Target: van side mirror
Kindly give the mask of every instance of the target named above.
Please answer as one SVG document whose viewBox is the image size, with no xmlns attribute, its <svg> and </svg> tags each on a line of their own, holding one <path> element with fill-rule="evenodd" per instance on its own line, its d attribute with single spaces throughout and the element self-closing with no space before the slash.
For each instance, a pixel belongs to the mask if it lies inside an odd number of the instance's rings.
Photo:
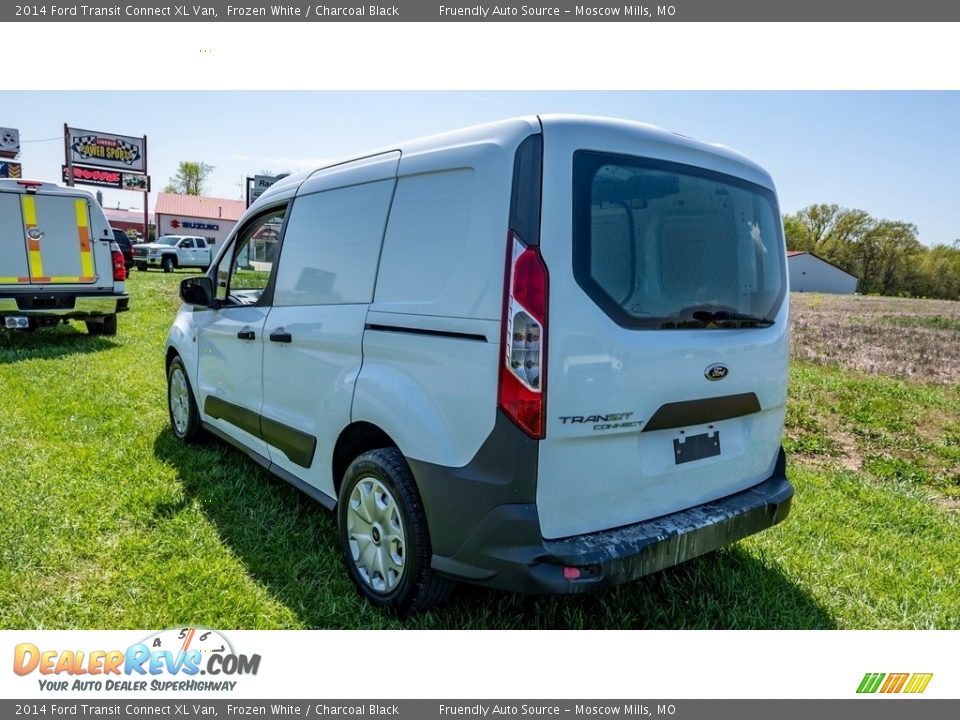
<svg viewBox="0 0 960 720">
<path fill-rule="evenodd" d="M 214 298 L 214 291 L 213 282 L 211 278 L 206 275 L 184 279 L 180 284 L 180 297 L 185 303 L 196 306 L 209 307 L 213 304 Z"/>
</svg>

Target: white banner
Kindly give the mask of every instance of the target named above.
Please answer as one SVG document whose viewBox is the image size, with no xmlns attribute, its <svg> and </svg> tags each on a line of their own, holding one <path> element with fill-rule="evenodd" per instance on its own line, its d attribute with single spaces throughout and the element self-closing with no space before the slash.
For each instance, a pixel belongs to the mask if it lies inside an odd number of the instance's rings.
<svg viewBox="0 0 960 720">
<path fill-rule="evenodd" d="M 960 698 L 960 670 L 955 659 L 960 636 L 956 631 L 420 631 L 209 631 L 202 628 L 176 628 L 165 631 L 3 631 L 0 636 L 0 673 L 3 698 L 85 699 L 115 697 L 302 698 L 329 699 L 351 697 L 374 699 L 459 698 L 586 698 L 836 699 L 866 697 L 861 687 L 867 673 L 907 674 L 901 690 L 908 688 L 910 676 L 930 674 L 921 693 L 872 693 L 875 698 Z"/>
</svg>

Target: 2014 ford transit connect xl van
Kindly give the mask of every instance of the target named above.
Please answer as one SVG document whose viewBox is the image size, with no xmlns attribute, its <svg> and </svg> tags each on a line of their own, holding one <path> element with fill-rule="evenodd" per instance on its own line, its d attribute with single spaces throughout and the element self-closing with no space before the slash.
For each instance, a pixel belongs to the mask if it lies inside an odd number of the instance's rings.
<svg viewBox="0 0 960 720">
<path fill-rule="evenodd" d="M 782 521 L 793 498 L 781 445 L 787 387 L 788 311 L 784 240 L 773 182 L 766 172 L 739 154 L 636 123 L 593 118 L 543 116 L 511 120 L 418 140 L 279 181 L 250 208 L 206 275 L 182 281 L 182 307 L 168 336 L 167 355 L 170 418 L 175 435 L 190 441 L 205 429 L 245 450 L 254 459 L 336 512 L 346 566 L 359 591 L 375 604 L 407 613 L 441 601 L 453 578 L 518 591 L 576 593 L 627 581 L 708 552 Z"/>
</svg>

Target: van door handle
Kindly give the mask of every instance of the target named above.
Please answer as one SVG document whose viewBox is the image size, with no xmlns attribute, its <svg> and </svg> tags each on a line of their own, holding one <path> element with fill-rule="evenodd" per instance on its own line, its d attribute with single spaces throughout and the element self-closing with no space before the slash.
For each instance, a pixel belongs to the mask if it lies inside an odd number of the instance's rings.
<svg viewBox="0 0 960 720">
<path fill-rule="evenodd" d="M 292 343 L 292 336 L 289 332 L 285 332 L 282 328 L 278 328 L 277 331 L 272 332 L 269 336 L 269 339 L 273 342 Z"/>
<path fill-rule="evenodd" d="M 250 329 L 243 329 L 237 333 L 237 338 L 244 340 L 254 340 L 256 336 L 254 331 Z"/>
</svg>

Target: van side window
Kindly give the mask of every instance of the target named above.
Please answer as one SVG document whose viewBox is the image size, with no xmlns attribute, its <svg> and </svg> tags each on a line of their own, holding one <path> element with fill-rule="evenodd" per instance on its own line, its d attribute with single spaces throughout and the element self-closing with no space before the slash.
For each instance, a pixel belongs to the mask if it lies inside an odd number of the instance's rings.
<svg viewBox="0 0 960 720">
<path fill-rule="evenodd" d="M 286 208 L 280 208 L 256 219 L 240 232 L 232 248 L 223 255 L 216 271 L 217 283 L 217 298 L 243 304 L 256 302 L 269 282 L 273 269 L 285 216 Z"/>
<path fill-rule="evenodd" d="M 284 306 L 365 303 L 371 302 L 384 230 L 395 181 L 391 179 L 315 193 L 299 197 L 293 203 L 287 229 L 274 292 L 274 306 Z"/>
<path fill-rule="evenodd" d="M 192 239 L 188 238 L 180 242 L 180 247 L 186 249 L 191 249 L 194 247 L 194 243 Z"/>
<path fill-rule="evenodd" d="M 206 243 L 204 239 L 198 237 L 197 242 L 197 247 L 200 249 L 205 249 L 206 247 Z"/>
</svg>

